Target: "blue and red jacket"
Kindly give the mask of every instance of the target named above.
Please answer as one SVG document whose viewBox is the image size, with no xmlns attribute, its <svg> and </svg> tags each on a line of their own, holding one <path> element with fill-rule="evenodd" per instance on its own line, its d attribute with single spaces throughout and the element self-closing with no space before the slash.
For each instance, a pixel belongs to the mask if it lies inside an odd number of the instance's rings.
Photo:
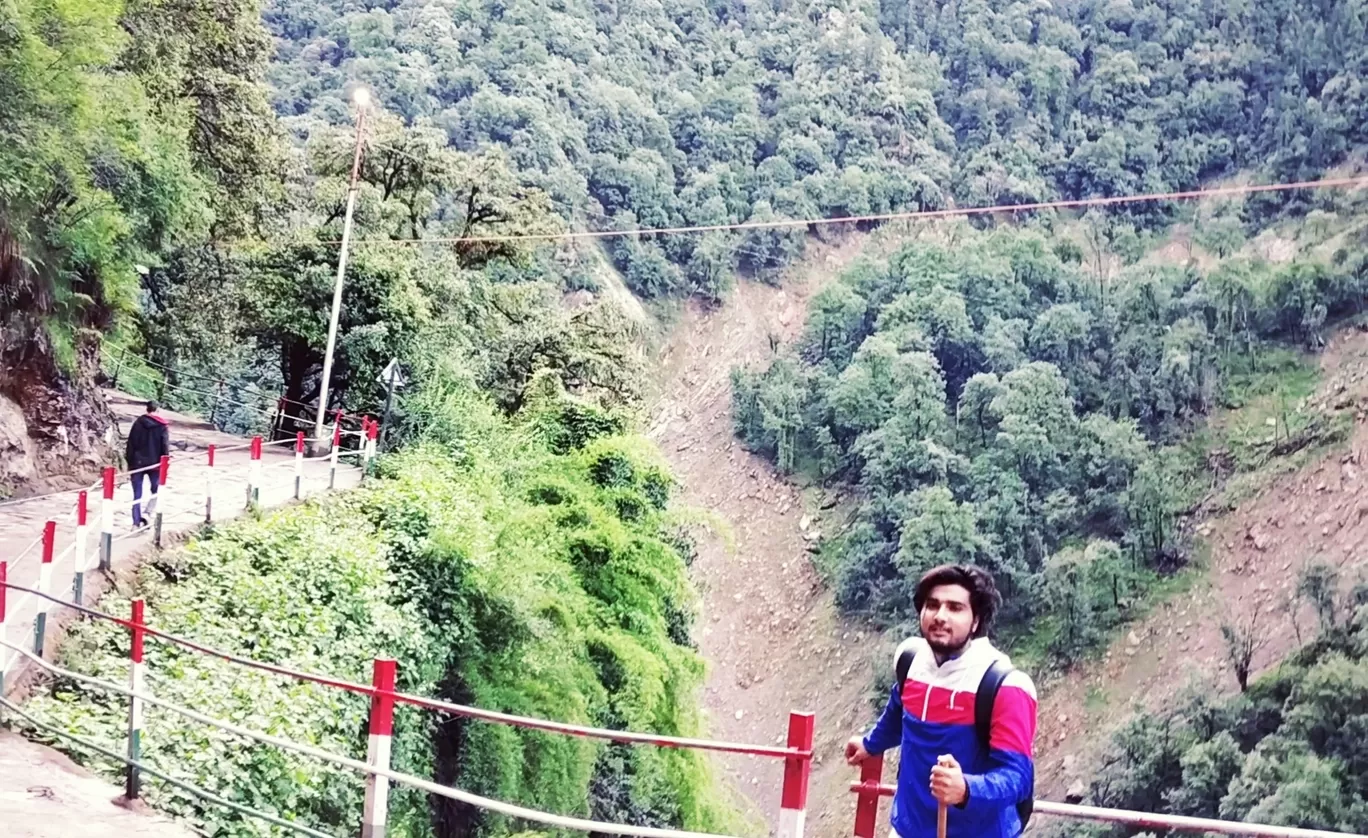
<svg viewBox="0 0 1368 838">
<path fill-rule="evenodd" d="M 1037 717 L 1037 699 L 1033 683 L 1025 673 L 1013 670 L 1001 684 L 993 708 L 988 753 L 981 751 L 974 726 L 976 693 L 980 681 L 993 660 L 1010 661 L 986 639 L 974 639 L 960 655 L 939 665 L 922 638 L 911 638 L 899 648 L 899 654 L 910 645 L 916 652 L 900 694 L 896 683 L 879 721 L 862 742 L 870 754 L 878 755 L 894 747 L 901 747 L 899 775 L 892 811 L 892 826 L 900 838 L 925 838 L 935 836 L 938 804 L 930 791 L 930 773 L 941 755 L 952 754 L 964 771 L 969 797 L 962 807 L 950 807 L 947 820 L 948 838 L 1016 838 L 1023 830 L 1015 805 L 1029 796 L 1034 781 L 1033 746 Z"/>
</svg>

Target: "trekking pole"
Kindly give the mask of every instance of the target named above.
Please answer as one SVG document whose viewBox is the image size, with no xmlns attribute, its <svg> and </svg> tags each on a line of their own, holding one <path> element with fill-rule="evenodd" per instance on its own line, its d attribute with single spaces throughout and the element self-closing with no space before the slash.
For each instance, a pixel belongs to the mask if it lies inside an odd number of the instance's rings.
<svg viewBox="0 0 1368 838">
<path fill-rule="evenodd" d="M 938 803 L 937 820 L 937 838 L 947 838 L 947 827 L 948 811 L 947 804 L 942 801 Z M 946 757 L 941 757 L 938 761 L 938 765 L 947 767 L 954 762 Z"/>
</svg>

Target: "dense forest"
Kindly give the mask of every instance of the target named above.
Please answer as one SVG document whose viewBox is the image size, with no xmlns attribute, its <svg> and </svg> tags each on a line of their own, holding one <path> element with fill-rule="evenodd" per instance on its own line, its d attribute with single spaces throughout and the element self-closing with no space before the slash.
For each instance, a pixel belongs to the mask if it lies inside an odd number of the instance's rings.
<svg viewBox="0 0 1368 838">
<path fill-rule="evenodd" d="M 1364 62 L 1368 55 L 1368 19 L 1361 3 L 1326 0 L 1089 0 L 1054 4 L 1035 0 L 771 2 L 655 2 L 388 0 L 364 2 L 271 2 L 266 19 L 283 44 L 271 76 L 283 121 L 301 136 L 346 118 L 346 85 L 359 79 L 408 121 L 433 126 L 457 149 L 503 146 L 517 175 L 546 193 L 567 224 L 590 229 L 622 229 L 857 214 L 1193 188 L 1206 180 L 1249 170 L 1277 180 L 1314 177 L 1364 139 Z M 631 288 L 643 295 L 694 293 L 716 299 L 735 271 L 770 278 L 801 249 L 800 231 L 756 231 L 615 238 L 607 248 Z M 1132 213 L 1143 224 L 1161 223 L 1172 207 L 1160 204 Z M 1264 214 L 1308 196 L 1261 198 L 1251 210 Z"/>
<path fill-rule="evenodd" d="M 637 395 L 631 324 L 602 298 L 570 312 L 554 304 L 558 292 L 622 282 L 644 297 L 694 294 L 716 302 L 737 274 L 772 280 L 804 249 L 804 228 L 614 237 L 594 243 L 467 245 L 439 248 L 385 244 L 396 239 L 732 223 L 1184 188 L 1236 173 L 1263 179 L 1315 177 L 1362 141 L 1360 73 L 1368 43 L 1359 3 L 1271 2 L 883 3 L 478 3 L 465 0 L 377 0 L 373 2 L 103 2 L 75 7 L 10 0 L 0 50 L 0 125 L 14 141 L 0 155 L 0 292 L 6 305 L 5 390 L 20 404 L 61 374 L 77 392 L 44 396 L 86 405 L 78 438 L 98 437 L 99 406 L 82 391 L 101 359 L 124 350 L 175 370 L 157 389 L 202 375 L 244 402 L 259 391 L 307 404 L 318 398 L 322 343 L 350 160 L 353 90 L 364 84 L 381 104 L 368 130 L 357 232 L 329 408 L 377 412 L 383 397 L 373 375 L 389 361 L 453 342 L 509 410 L 536 368 L 556 369 L 570 388 L 630 405 Z M 1109 213 L 1098 233 L 1125 250 L 1177 212 L 1169 203 Z M 1242 221 L 1256 225 L 1280 209 L 1312 209 L 1313 192 L 1250 198 Z M 29 412 L 30 434 L 58 437 L 52 418 Z M 172 387 L 168 402 L 191 409 L 203 398 Z M 1239 220 L 1212 218 L 1210 234 L 1217 238 Z"/>
<path fill-rule="evenodd" d="M 909 616 L 912 586 L 923 570 L 945 561 L 976 562 L 992 569 L 1007 588 L 1004 628 L 1031 631 L 1059 656 L 1070 659 L 1127 616 L 1149 583 L 1186 563 L 1176 515 L 1195 501 L 1191 488 L 1209 488 L 1208 459 L 1179 444 L 1207 412 L 1281 386 L 1280 369 L 1297 361 L 1264 345 L 1281 341 L 1295 348 L 1317 343 L 1322 322 L 1361 311 L 1368 285 L 1364 270 L 1310 262 L 1273 266 L 1247 259 L 1229 260 L 1208 273 L 1193 267 L 1132 265 L 1105 288 L 1079 264 L 1081 249 L 1071 240 L 1013 228 L 984 233 L 961 224 L 947 232 L 945 242 L 907 245 L 885 262 L 861 264 L 815 296 L 802 342 L 763 371 L 738 371 L 733 374 L 736 430 L 752 448 L 772 456 L 781 469 L 857 484 L 862 499 L 853 525 L 829 546 L 841 605 L 895 621 Z M 1285 413 L 1265 437 L 1221 450 L 1252 463 L 1289 444 L 1290 437 L 1326 432 Z M 1283 399 L 1307 395 L 1276 391 Z"/>
</svg>

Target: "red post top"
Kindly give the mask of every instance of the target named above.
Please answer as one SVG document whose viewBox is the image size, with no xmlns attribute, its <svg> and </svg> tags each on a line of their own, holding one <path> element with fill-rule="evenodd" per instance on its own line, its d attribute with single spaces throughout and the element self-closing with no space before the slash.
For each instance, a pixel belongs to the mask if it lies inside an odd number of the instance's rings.
<svg viewBox="0 0 1368 838">
<path fill-rule="evenodd" d="M 169 469 L 170 456 L 166 455 L 162 455 L 160 459 L 158 473 L 159 471 L 159 483 L 162 487 L 166 485 Z"/>
<path fill-rule="evenodd" d="M 0 624 L 4 624 L 6 617 L 6 612 L 7 578 L 8 562 L 0 561 Z"/>
<path fill-rule="evenodd" d="M 262 437 L 256 435 L 251 441 L 251 460 L 260 460 L 262 452 Z"/>
<path fill-rule="evenodd" d="M 781 804 L 781 808 L 793 810 L 806 810 L 809 781 L 812 763 L 810 754 L 814 740 L 815 718 L 813 712 L 790 712 L 787 743 L 788 747 L 808 752 L 806 756 L 786 757 Z"/>
<path fill-rule="evenodd" d="M 77 526 L 86 526 L 88 514 L 88 499 L 86 490 L 78 493 L 77 514 Z"/>
<path fill-rule="evenodd" d="M 144 655 L 144 644 L 145 604 L 143 599 L 134 599 L 132 603 L 132 636 L 131 659 L 134 664 L 142 664 Z"/>
<path fill-rule="evenodd" d="M 882 778 L 883 760 L 882 756 L 870 756 L 861 763 L 861 781 L 858 792 L 854 833 L 857 838 L 875 838 L 878 825 L 878 814 L 880 795 L 878 789 Z"/>
<path fill-rule="evenodd" d="M 43 564 L 51 564 L 54 556 L 56 525 L 55 521 L 50 520 L 45 523 L 42 540 L 42 558 L 41 560 Z"/>
<path fill-rule="evenodd" d="M 372 696 L 372 701 L 369 731 L 370 735 L 392 736 L 393 727 L 394 693 L 396 683 L 397 665 L 396 661 L 391 659 L 375 659 L 373 665 L 373 677 L 372 686 L 381 694 Z"/>
<path fill-rule="evenodd" d="M 115 474 L 115 468 L 112 466 L 106 466 L 103 472 L 103 498 L 106 500 L 113 500 L 114 496 Z"/>
<path fill-rule="evenodd" d="M 373 441 L 378 439 L 379 431 L 379 422 L 375 421 L 370 424 L 368 438 Z"/>
<path fill-rule="evenodd" d="M 333 448 L 340 446 L 341 442 L 341 436 L 342 428 L 340 420 L 341 416 L 339 411 L 339 421 L 334 425 L 332 441 Z"/>
<path fill-rule="evenodd" d="M 216 447 L 212 444 L 208 446 L 207 453 L 207 457 L 208 467 L 213 468 L 215 461 L 215 453 Z"/>
<path fill-rule="evenodd" d="M 298 431 L 296 436 L 295 453 L 303 453 L 304 447 L 305 435 L 303 431 Z"/>
</svg>

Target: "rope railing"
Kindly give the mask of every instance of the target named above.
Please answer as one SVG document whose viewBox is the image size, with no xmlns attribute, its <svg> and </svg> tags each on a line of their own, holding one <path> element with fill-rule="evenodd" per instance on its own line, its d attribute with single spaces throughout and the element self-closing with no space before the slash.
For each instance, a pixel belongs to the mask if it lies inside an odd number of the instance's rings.
<svg viewBox="0 0 1368 838">
<path fill-rule="evenodd" d="M 52 595 L 16 583 L 2 582 L 0 587 L 45 599 L 55 604 L 70 607 L 85 616 L 107 621 L 129 630 L 137 630 L 152 638 L 237 665 L 300 681 L 338 689 L 373 699 L 386 698 L 398 703 L 448 714 L 529 729 L 623 743 L 642 744 L 673 748 L 704 750 L 776 758 L 809 758 L 812 751 L 797 748 L 759 745 L 631 732 L 592 727 L 503 713 L 402 692 L 379 689 L 374 686 L 261 661 L 221 650 L 195 641 L 86 606 L 73 604 Z"/>
<path fill-rule="evenodd" d="M 337 456 L 367 455 L 366 444 L 371 426 L 379 425 L 367 417 L 356 417 L 364 423 L 361 429 L 338 428 L 334 422 L 334 449 L 343 440 L 356 436 L 362 443 L 358 448 L 337 450 Z M 83 492 L 90 492 L 100 488 L 103 481 L 97 481 L 88 485 L 37 495 L 0 501 L 0 510 L 66 496 L 76 497 Z M 210 446 L 219 455 L 257 448 L 266 449 L 297 444 L 297 437 L 288 437 L 268 441 L 257 435 L 244 443 L 228 446 Z M 115 480 L 161 469 L 160 463 L 135 469 L 114 470 L 113 475 Z M 207 452 L 202 450 L 191 453 L 167 455 L 165 459 L 172 464 L 184 462 L 189 459 L 203 455 Z M 129 486 L 129 482 L 116 484 L 116 489 Z M 344 421 L 353 417 L 343 417 Z M 72 511 L 76 507 L 73 500 Z"/>
<path fill-rule="evenodd" d="M 0 509 L 32 503 L 73 494 L 83 491 L 93 490 L 99 486 L 98 481 L 85 486 L 69 489 L 56 491 L 43 494 L 10 499 L 0 501 Z"/>
<path fill-rule="evenodd" d="M 1140 812 L 1037 800 L 1033 804 L 1033 814 L 1067 819 L 1126 825 L 1130 827 L 1240 836 L 1251 838 L 1368 838 L 1357 834 L 1192 817 Z M 850 786 L 850 791 L 857 795 L 855 826 L 853 833 L 856 838 L 875 838 L 879 828 L 877 821 L 880 797 L 894 797 L 897 788 L 882 783 L 883 759 L 878 756 L 870 756 L 861 763 L 861 781 Z"/>
<path fill-rule="evenodd" d="M 137 631 L 146 629 L 134 619 L 135 639 L 133 646 L 134 668 L 129 688 L 53 664 L 25 649 L 0 638 L 0 645 L 12 650 L 53 675 L 131 699 L 130 743 L 140 742 L 142 704 L 162 708 L 198 723 L 241 737 L 354 770 L 370 778 L 380 778 L 482 809 L 526 821 L 561 829 L 645 838 L 729 838 L 716 834 L 605 822 L 544 812 L 478 795 L 395 770 L 374 761 L 364 762 L 208 716 L 140 689 L 145 680 L 142 646 Z M 376 735 L 376 707 L 399 698 L 398 694 L 382 690 L 372 706 L 372 738 Z M 130 761 L 136 761 L 137 744 L 130 745 Z M 142 601 L 134 600 L 135 616 L 142 608 Z M 371 786 L 368 782 L 367 809 L 372 801 Z M 386 734 L 388 739 L 390 719 L 386 718 Z M 136 786 L 136 780 L 129 779 L 129 788 Z"/>
<path fill-rule="evenodd" d="M 176 778 L 149 765 L 98 745 L 59 727 L 42 721 L 0 695 L 0 707 L 28 722 L 35 728 L 43 731 L 54 738 L 74 743 L 77 747 L 137 770 L 143 775 L 151 776 L 207 802 L 313 838 L 335 838 L 328 834 L 300 824 L 243 805 L 214 794 L 198 786 Z"/>
<path fill-rule="evenodd" d="M 269 418 L 274 426 L 286 420 L 299 425 L 312 425 L 313 419 L 290 415 L 277 408 L 276 411 L 217 394 L 168 381 L 159 381 L 142 370 L 130 369 L 127 372 L 139 377 L 152 386 L 184 394 L 191 394 L 213 399 L 215 404 L 235 405 L 264 418 Z M 276 397 L 278 405 L 287 400 L 282 397 Z M 210 409 L 212 414 L 217 409 Z"/>
<path fill-rule="evenodd" d="M 0 562 L 0 584 L 15 585 L 18 581 L 12 572 L 24 569 L 38 578 L 35 586 L 22 586 L 25 593 L 5 611 L 4 590 L 0 590 L 0 633 L 39 596 L 51 605 L 80 607 L 84 601 L 84 581 L 87 573 L 97 569 L 106 573 L 112 571 L 114 546 L 151 534 L 152 546 L 162 548 L 164 528 L 170 524 L 179 528 L 213 522 L 215 498 L 223 499 L 223 488 L 233 482 L 242 490 L 247 511 L 260 506 L 262 489 L 276 484 L 271 479 L 286 467 L 292 468 L 293 500 L 305 497 L 305 440 L 302 432 L 294 438 L 267 443 L 259 436 L 232 450 L 249 449 L 247 468 L 237 479 L 226 473 L 212 444 L 200 455 L 164 455 L 157 465 L 120 472 L 108 465 L 101 475 L 96 550 L 89 551 L 89 490 L 80 489 L 67 513 L 47 520 L 31 545 Z M 364 480 L 376 456 L 377 424 L 363 416 L 362 447 L 357 450 L 360 462 L 342 462 L 340 447 L 347 432 L 334 423 L 325 489 L 335 490 L 338 474 L 361 474 Z M 203 487 L 202 492 L 185 492 L 168 484 L 172 464 L 191 460 L 206 457 L 203 473 L 194 481 Z M 143 525 L 115 533 L 115 506 L 127 502 L 142 504 Z M 53 573 L 74 554 L 69 585 L 61 590 L 70 591 L 72 603 L 52 597 Z M 48 606 L 34 614 L 34 647 L 40 654 L 45 647 Z M 262 464 L 263 453 L 274 446 L 282 447 L 293 442 L 294 456 L 267 467 Z M 59 521 L 64 524 L 74 515 L 76 522 L 73 540 L 59 551 L 55 549 Z M 141 498 L 134 491 L 132 475 L 152 473 L 157 486 Z M 0 694 L 16 658 L 0 655 Z M 28 560 L 40 543 L 42 547 L 40 566 L 35 571 Z"/>
<path fill-rule="evenodd" d="M 194 373 L 190 373 L 135 355 L 136 359 L 143 364 L 173 375 L 191 378 L 219 385 L 224 384 L 224 379 Z M 280 395 L 277 402 L 291 404 L 311 410 L 315 409 L 315 405 L 290 399 Z M 101 351 L 106 360 L 110 360 L 108 347 L 101 345 Z M 263 398 L 269 398 L 263 391 L 259 391 Z M 123 359 L 115 359 L 117 363 L 121 363 Z M 204 395 L 206 391 L 197 391 Z M 126 352 L 125 348 L 120 352 Z"/>
</svg>

